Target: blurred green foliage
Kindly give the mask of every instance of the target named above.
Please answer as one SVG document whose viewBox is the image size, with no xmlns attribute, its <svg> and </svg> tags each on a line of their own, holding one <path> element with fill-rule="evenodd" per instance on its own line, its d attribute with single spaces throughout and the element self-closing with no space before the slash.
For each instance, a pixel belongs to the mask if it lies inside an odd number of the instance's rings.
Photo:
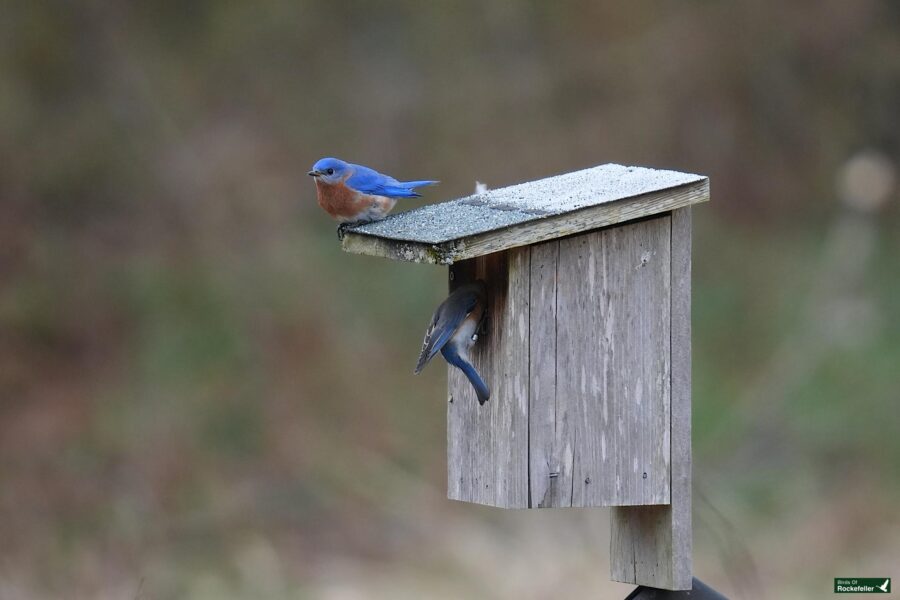
<svg viewBox="0 0 900 600">
<path fill-rule="evenodd" d="M 339 597 L 321 582 L 368 582 L 354 597 L 406 595 L 520 597 L 499 580 L 534 582 L 530 598 L 556 577 L 589 582 L 595 566 L 563 575 L 529 569 L 510 577 L 506 549 L 491 553 L 474 531 L 485 526 L 500 543 L 508 539 L 495 513 L 453 509 L 440 500 L 444 483 L 443 371 L 439 367 L 411 376 L 423 330 L 445 287 L 443 270 L 344 255 L 304 173 L 317 157 L 334 154 L 406 178 L 440 178 L 426 202 L 470 194 L 477 179 L 494 187 L 610 161 L 674 168 L 710 175 L 714 201 L 695 210 L 694 325 L 695 452 L 698 485 L 732 522 L 770 585 L 800 598 L 854 567 L 871 574 L 900 550 L 899 496 L 900 250 L 896 186 L 881 210 L 858 213 L 843 206 L 835 182 L 846 161 L 861 150 L 876 149 L 896 168 L 900 134 L 900 7 L 875 0 L 816 2 L 455 2 L 75 2 L 10 0 L 0 20 L 0 453 L 0 597 Z M 840 223 L 860 218 L 875 246 L 853 266 L 859 280 L 845 290 L 826 250 Z M 698 530 L 698 564 L 734 594 L 741 589 L 727 573 L 750 568 L 718 557 L 715 531 Z M 484 576 L 452 550 L 456 533 L 494 559 L 497 572 Z M 846 330 L 821 338 L 845 301 L 864 306 Z M 391 577 L 352 576 L 341 570 L 372 563 Z M 799 587 L 781 567 L 786 560 L 812 587 Z M 519 545 L 521 553 L 540 557 L 542 538 Z M 847 530 L 811 527 L 812 522 L 848 521 Z M 863 551 L 851 540 L 870 533 L 878 542 Z M 777 551 L 767 550 L 780 535 L 797 541 Z M 816 546 L 810 563 L 801 561 L 800 543 Z M 559 539 L 580 534 L 554 520 Z M 807 358 L 784 368 L 778 353 Z"/>
</svg>

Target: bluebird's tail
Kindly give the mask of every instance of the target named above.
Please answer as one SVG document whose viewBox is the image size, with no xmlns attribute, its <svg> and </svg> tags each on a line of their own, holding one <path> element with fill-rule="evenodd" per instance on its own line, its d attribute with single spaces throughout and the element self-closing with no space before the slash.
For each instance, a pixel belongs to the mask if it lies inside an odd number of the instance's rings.
<svg viewBox="0 0 900 600">
<path fill-rule="evenodd" d="M 418 181 L 400 182 L 395 186 L 408 191 L 411 195 L 417 197 L 421 195 L 414 191 L 416 188 L 421 187 L 430 186 L 439 183 L 438 181 L 430 180 L 422 180 Z"/>
<path fill-rule="evenodd" d="M 480 405 L 482 405 L 490 399 L 490 391 L 488 387 L 482 379 L 474 367 L 470 363 L 466 362 L 464 367 L 460 367 L 472 385 L 478 399 Z"/>
<path fill-rule="evenodd" d="M 380 185 L 373 189 L 371 193 L 394 198 L 405 198 L 418 197 L 421 195 L 415 191 L 415 188 L 424 186 L 437 184 L 439 181 L 411 181 L 409 182 L 396 182 L 389 184 Z"/>
<path fill-rule="evenodd" d="M 445 345 L 441 351 L 447 361 L 460 369 L 464 374 L 472 385 L 477 397 L 479 404 L 482 405 L 490 399 L 490 390 L 472 364 L 458 354 L 455 349 Z"/>
<path fill-rule="evenodd" d="M 408 189 L 414 189 L 420 187 L 431 186 L 439 183 L 439 181 L 433 180 L 422 180 L 418 181 L 400 182 L 398 186 Z"/>
</svg>

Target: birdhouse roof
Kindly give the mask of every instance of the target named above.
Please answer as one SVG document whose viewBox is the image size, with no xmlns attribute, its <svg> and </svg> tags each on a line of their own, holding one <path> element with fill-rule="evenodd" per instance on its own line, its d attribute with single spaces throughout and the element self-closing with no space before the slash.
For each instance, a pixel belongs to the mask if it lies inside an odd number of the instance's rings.
<svg viewBox="0 0 900 600">
<path fill-rule="evenodd" d="M 349 252 L 423 263 L 447 264 L 516 247 L 545 241 L 662 213 L 709 200 L 709 181 L 705 176 L 673 171 L 605 164 L 600 166 L 488 191 L 391 215 L 383 220 L 347 229 L 342 248 Z"/>
</svg>

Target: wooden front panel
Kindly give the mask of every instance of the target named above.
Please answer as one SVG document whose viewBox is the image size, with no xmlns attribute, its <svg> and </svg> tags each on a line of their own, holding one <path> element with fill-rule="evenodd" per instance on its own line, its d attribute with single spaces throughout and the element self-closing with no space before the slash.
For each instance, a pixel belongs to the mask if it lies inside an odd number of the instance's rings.
<svg viewBox="0 0 900 600">
<path fill-rule="evenodd" d="M 670 498 L 670 418 L 671 218 L 667 215 L 464 261 L 451 267 L 451 287 L 479 277 L 489 284 L 491 329 L 474 348 L 475 363 L 492 389 L 492 399 L 480 408 L 466 380 L 456 369 L 450 369 L 448 423 L 448 474 L 450 498 L 510 508 L 666 504 Z"/>
<path fill-rule="evenodd" d="M 670 226 L 668 216 L 576 236 L 532 247 L 532 317 L 545 321 L 555 313 L 555 330 L 532 327 L 532 371 L 540 373 L 554 367 L 554 386 L 545 377 L 533 380 L 531 402 L 531 505 L 537 507 L 661 504 L 669 502 L 669 446 Z M 547 258 L 557 261 L 555 270 L 545 262 Z M 539 269 L 556 274 L 540 276 Z"/>
<path fill-rule="evenodd" d="M 448 442 L 448 498 L 506 508 L 520 508 L 528 506 L 528 319 L 528 265 L 530 252 L 527 247 L 493 254 L 458 263 L 450 267 L 450 289 L 476 279 L 483 279 L 488 285 L 488 331 L 470 351 L 473 363 L 491 390 L 491 399 L 481 407 L 468 381 L 456 367 L 449 367 Z"/>
</svg>

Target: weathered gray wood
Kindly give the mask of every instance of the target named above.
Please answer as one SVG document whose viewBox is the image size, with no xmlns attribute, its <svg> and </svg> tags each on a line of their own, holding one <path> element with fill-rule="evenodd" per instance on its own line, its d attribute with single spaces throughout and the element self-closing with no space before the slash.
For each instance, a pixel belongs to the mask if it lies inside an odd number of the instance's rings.
<svg viewBox="0 0 900 600">
<path fill-rule="evenodd" d="M 570 438 L 573 457 L 573 485 L 570 506 L 602 506 L 660 504 L 669 502 L 669 258 L 669 216 L 665 216 L 560 240 L 557 311 L 557 414 L 566 414 L 572 424 Z"/>
<path fill-rule="evenodd" d="M 708 179 L 698 175 L 617 165 L 603 165 L 594 168 L 491 191 L 481 194 L 399 213 L 380 221 L 355 227 L 347 231 L 343 241 L 344 251 L 407 261 L 437 264 L 448 264 L 513 248 L 533 244 L 663 213 L 709 199 Z"/>
<path fill-rule="evenodd" d="M 671 506 L 634 506 L 614 507 L 611 512 L 610 567 L 611 580 L 639 584 L 668 589 L 683 589 L 676 584 L 671 571 L 671 562 L 673 549 L 670 524 L 671 518 Z"/>
<path fill-rule="evenodd" d="M 344 251 L 354 254 L 358 254 L 411 262 L 435 264 L 451 264 L 456 261 L 447 259 L 447 250 L 437 245 L 412 242 L 403 242 L 355 233 L 347 231 L 342 241 L 342 247 Z"/>
<path fill-rule="evenodd" d="M 528 500 L 528 389 L 529 251 L 525 248 L 491 255 L 455 265 L 451 269 L 450 289 L 474 279 L 484 279 L 488 287 L 488 330 L 470 352 L 474 364 L 491 388 L 491 398 L 485 405 L 480 406 L 469 383 L 458 369 L 449 367 L 448 440 L 448 498 L 506 508 L 526 508 Z"/>
<path fill-rule="evenodd" d="M 670 217 L 666 215 L 460 263 L 451 267 L 454 286 L 480 277 L 489 283 L 491 331 L 476 344 L 472 358 L 494 392 L 489 404 L 479 408 L 466 379 L 455 369 L 450 368 L 449 390 L 453 400 L 448 410 L 449 461 L 448 468 L 450 498 L 512 508 L 664 504 L 669 502 L 669 473 Z"/>
<path fill-rule="evenodd" d="M 530 474 L 529 508 L 537 508 L 571 506 L 573 450 L 571 439 L 569 414 L 565 411 L 559 413 L 557 403 L 557 313 L 556 308 L 560 242 L 555 240 L 531 246 L 530 323 L 529 470 Z"/>
<path fill-rule="evenodd" d="M 655 507 L 615 507 L 611 514 L 611 576 L 614 580 L 668 589 L 683 590 L 691 589 L 692 562 L 691 489 L 691 312 L 691 208 L 673 211 L 671 221 L 672 269 L 671 282 L 671 505 Z"/>
<path fill-rule="evenodd" d="M 672 431 L 672 474 L 671 527 L 673 544 L 672 563 L 673 580 L 676 588 L 683 589 L 690 584 L 692 577 L 692 455 L 691 438 L 692 356 L 691 333 L 691 267 L 692 245 L 692 211 L 689 207 L 672 212 L 672 359 L 672 407 L 671 411 Z"/>
</svg>

